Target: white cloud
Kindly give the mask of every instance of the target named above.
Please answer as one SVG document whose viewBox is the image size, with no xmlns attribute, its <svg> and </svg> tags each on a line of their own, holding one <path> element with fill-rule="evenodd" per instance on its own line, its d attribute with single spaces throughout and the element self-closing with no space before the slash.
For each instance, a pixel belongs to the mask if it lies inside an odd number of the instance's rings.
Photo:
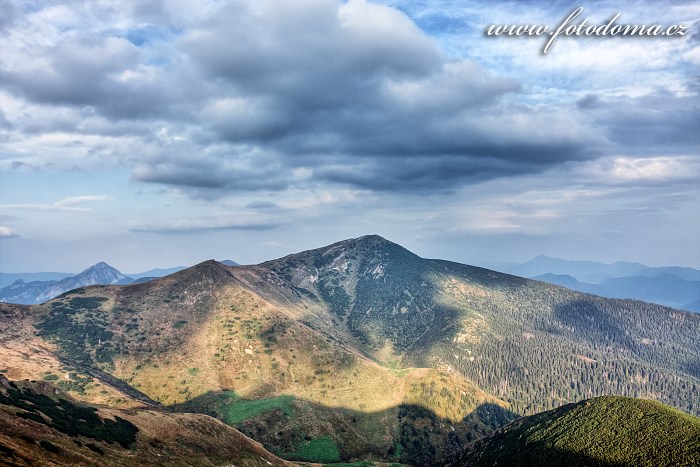
<svg viewBox="0 0 700 467">
<path fill-rule="evenodd" d="M 84 203 L 89 202 L 105 201 L 111 199 L 109 196 L 101 195 L 85 195 L 81 196 L 78 196 L 66 198 L 58 201 L 53 204 L 56 206 L 63 207 L 80 205 Z"/>
<path fill-rule="evenodd" d="M 20 235 L 16 232 L 10 228 L 5 226 L 0 226 L 0 238 L 8 238 L 19 237 Z"/>
<path fill-rule="evenodd" d="M 33 203 L 19 204 L 10 204 L 0 205 L 0 209 L 15 210 L 36 210 L 43 211 L 66 212 L 89 212 L 94 209 L 81 206 L 84 203 L 104 201 L 112 199 L 108 196 L 100 195 L 85 195 L 83 196 L 68 197 L 50 204 L 37 204 Z"/>
</svg>

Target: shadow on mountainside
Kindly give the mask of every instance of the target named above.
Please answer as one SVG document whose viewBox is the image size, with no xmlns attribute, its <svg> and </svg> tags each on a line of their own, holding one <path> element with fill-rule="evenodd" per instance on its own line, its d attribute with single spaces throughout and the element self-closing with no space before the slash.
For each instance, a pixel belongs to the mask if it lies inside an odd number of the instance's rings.
<svg viewBox="0 0 700 467">
<path fill-rule="evenodd" d="M 616 396 L 603 396 L 561 406 L 555 409 L 518 419 L 469 445 L 461 452 L 434 466 L 536 466 L 540 465 L 553 466 L 659 466 L 700 465 L 700 419 L 681 412 L 656 401 Z"/>
<path fill-rule="evenodd" d="M 495 404 L 481 404 L 459 422 L 441 418 L 427 408 L 406 403 L 379 412 L 365 412 L 336 407 L 331 407 L 285 395 L 270 399 L 248 400 L 237 398 L 233 391 L 204 394 L 185 403 L 169 406 L 172 410 L 182 412 L 196 412 L 209 414 L 235 427 L 248 436 L 262 443 L 266 449 L 288 460 L 329 463 L 363 460 L 376 460 L 414 465 L 428 465 L 442 460 L 461 451 L 469 443 L 485 436 L 516 418 L 516 414 Z"/>
<path fill-rule="evenodd" d="M 633 464 L 622 462 L 614 462 L 603 460 L 578 452 L 558 448 L 547 442 L 536 442 L 523 445 L 518 449 L 504 453 L 500 446 L 490 449 L 465 448 L 467 452 L 458 458 L 447 462 L 441 461 L 432 465 L 432 467 L 490 467 L 495 465 L 513 467 L 531 467 L 536 466 L 559 467 L 626 467 Z"/>
</svg>

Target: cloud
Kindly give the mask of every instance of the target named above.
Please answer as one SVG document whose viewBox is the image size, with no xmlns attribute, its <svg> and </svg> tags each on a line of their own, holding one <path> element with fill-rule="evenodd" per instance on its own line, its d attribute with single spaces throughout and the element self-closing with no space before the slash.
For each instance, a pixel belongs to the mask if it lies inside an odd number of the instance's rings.
<svg viewBox="0 0 700 467">
<path fill-rule="evenodd" d="M 275 229 L 279 224 L 279 222 L 265 217 L 247 214 L 248 213 L 237 213 L 235 214 L 225 214 L 177 219 L 171 219 L 157 220 L 144 223 L 140 223 L 129 229 L 131 232 L 140 233 L 177 234 L 210 231 L 235 230 L 244 231 L 261 231 Z"/>
<path fill-rule="evenodd" d="M 105 201 L 111 199 L 109 196 L 101 195 L 84 195 L 82 196 L 78 196 L 66 198 L 58 201 L 53 204 L 56 206 L 62 207 L 79 205 L 88 202 Z"/>
<path fill-rule="evenodd" d="M 240 2 L 224 2 L 205 23 L 182 36 L 181 47 L 202 72 L 218 80 L 217 96 L 200 113 L 216 137 L 235 145 L 252 145 L 274 155 L 276 170 L 290 172 L 295 168 L 311 167 L 313 181 L 350 183 L 364 188 L 403 190 L 432 187 L 444 188 L 485 178 L 539 170 L 545 166 L 596 155 L 583 141 L 596 140 L 596 132 L 574 116 L 561 116 L 566 125 L 558 125 L 541 118 L 539 109 L 509 106 L 505 97 L 522 89 L 516 80 L 492 75 L 476 63 L 466 60 L 450 61 L 443 58 L 434 42 L 400 11 L 362 1 L 341 2 L 316 0 L 274 6 L 266 1 L 254 6 Z M 235 187 L 236 183 L 225 184 L 217 175 L 227 174 L 224 158 L 216 162 L 223 171 L 214 176 L 208 169 L 203 175 L 175 159 L 171 171 L 184 176 L 146 176 L 136 173 L 139 180 L 166 182 L 182 181 L 198 188 L 209 183 L 210 188 Z M 405 159 L 404 169 L 394 170 L 397 155 Z M 236 46 L 224 48 L 217 46 L 225 39 Z M 243 170 L 248 184 L 256 183 Z M 140 170 L 154 172 L 152 164 Z"/>
<path fill-rule="evenodd" d="M 14 4 L 11 0 L 0 0 L 0 35 L 9 27 L 14 23 L 17 18 L 18 14 L 18 10 Z"/>
<path fill-rule="evenodd" d="M 181 9 L 152 5 L 118 13 L 119 22 L 108 18 L 117 11 L 110 2 L 90 10 L 82 23 L 71 5 L 47 6 L 25 16 L 17 37 L 34 33 L 37 41 L 13 41 L 6 59 L 0 61 L 0 82 L 20 110 L 9 115 L 7 120 L 33 136 L 16 145 L 16 162 L 40 167 L 47 162 L 35 153 L 49 134 L 81 142 L 83 149 L 55 153 L 52 165 L 82 166 L 97 160 L 127 165 L 134 181 L 172 186 L 196 197 L 212 197 L 238 191 L 275 190 L 340 183 L 383 191 L 444 190 L 485 179 L 540 171 L 549 166 L 598 157 L 606 140 L 602 128 L 591 126 L 589 117 L 562 106 L 545 109 L 516 100 L 525 90 L 520 80 L 494 73 L 472 60 L 446 57 L 435 41 L 401 10 L 360 0 L 308 0 L 288 2 L 230 0 L 212 5 L 187 17 Z M 62 28 L 70 28 L 71 34 L 58 34 Z M 154 23 L 139 22 L 148 16 Z M 48 106 L 53 112 L 36 111 Z"/>
<path fill-rule="evenodd" d="M 700 157 L 694 156 L 664 156 L 648 157 L 612 156 L 583 164 L 576 169 L 581 180 L 587 183 L 614 186 L 624 186 L 633 187 L 638 186 L 661 185 L 679 188 L 685 185 L 691 186 L 696 185 L 700 177 Z"/>
<path fill-rule="evenodd" d="M 641 40 L 591 41 L 570 39 L 556 46 L 571 51 L 544 56 L 528 40 L 483 38 L 483 24 L 520 20 L 554 25 L 569 7 L 563 2 L 506 3 L 484 9 L 485 3 L 462 3 L 446 8 L 434 2 L 390 2 L 397 7 L 357 0 L 304 0 L 289 2 L 228 0 L 189 11 L 185 2 L 137 2 L 123 7 L 108 0 L 83 11 L 74 4 L 38 3 L 6 24 L 10 31 L 0 63 L 0 126 L 8 127 L 0 170 L 88 170 L 110 166 L 126 167 L 133 182 L 164 185 L 199 199 L 221 198 L 233 193 L 354 187 L 381 192 L 447 193 L 488 179 L 540 173 L 555 167 L 607 157 L 680 157 L 696 153 L 700 143 L 694 130 L 700 123 L 697 87 L 686 71 L 693 48 L 689 40 L 659 42 L 652 59 L 641 53 L 647 43 Z M 684 19 L 695 12 L 691 5 L 680 5 L 647 20 Z M 606 17 L 615 4 L 603 2 L 585 11 L 593 18 Z M 659 12 L 644 1 L 629 16 L 630 20 Z M 635 58 L 618 64 L 620 56 Z M 607 72 L 614 62 L 616 73 Z"/>
<path fill-rule="evenodd" d="M 84 203 L 110 200 L 110 196 L 98 195 L 84 195 L 82 196 L 68 197 L 50 204 L 35 204 L 31 203 L 23 204 L 12 204 L 0 205 L 0 209 L 23 210 L 35 210 L 61 212 L 89 212 L 93 209 L 80 206 Z"/>
<path fill-rule="evenodd" d="M 278 205 L 272 202 L 264 201 L 254 201 L 246 205 L 247 208 L 252 209 L 260 210 L 269 209 L 273 209 L 278 208 Z"/>
<path fill-rule="evenodd" d="M 615 149 L 630 154 L 682 154 L 696 153 L 700 145 L 700 135 L 697 130 L 700 126 L 700 94 L 675 93 L 665 89 L 659 89 L 655 92 L 637 97 L 622 96 L 606 98 L 594 95 L 588 95 L 579 101 L 578 105 L 584 113 L 592 117 L 598 127 L 604 128 L 607 138 L 619 147 Z"/>
<path fill-rule="evenodd" d="M 19 237 L 20 235 L 10 228 L 5 226 L 0 226 L 0 238 L 12 238 Z"/>
</svg>

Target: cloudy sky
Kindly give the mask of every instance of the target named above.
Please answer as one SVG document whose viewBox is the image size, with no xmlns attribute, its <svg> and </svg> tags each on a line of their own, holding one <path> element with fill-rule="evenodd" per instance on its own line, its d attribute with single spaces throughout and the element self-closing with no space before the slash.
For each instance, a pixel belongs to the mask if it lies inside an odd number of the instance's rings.
<svg viewBox="0 0 700 467">
<path fill-rule="evenodd" d="M 0 270 L 16 272 L 53 270 L 75 272 L 103 259 L 124 272 L 191 264 L 210 258 L 252 263 L 370 233 L 380 234 L 423 255 L 480 265 L 527 260 L 540 253 L 566 258 L 700 267 L 700 4 L 696 1 L 572 2 L 556 1 L 505 2 L 454 0 L 132 0 L 0 0 Z M 483 33 L 489 25 L 540 25 L 555 28 L 579 5 L 584 9 L 574 24 L 604 25 L 619 12 L 618 24 L 686 26 L 686 35 L 647 37 L 559 37 L 547 54 L 541 53 L 549 37 L 494 37 Z"/>
</svg>

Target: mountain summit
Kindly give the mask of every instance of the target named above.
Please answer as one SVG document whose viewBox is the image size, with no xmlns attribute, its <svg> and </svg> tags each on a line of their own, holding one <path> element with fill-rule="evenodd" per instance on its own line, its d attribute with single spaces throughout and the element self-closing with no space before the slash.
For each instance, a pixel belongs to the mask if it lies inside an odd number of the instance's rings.
<svg viewBox="0 0 700 467">
<path fill-rule="evenodd" d="M 92 285 L 103 285 L 128 284 L 134 280 L 104 262 L 99 262 L 74 276 L 55 281 L 35 281 L 27 283 L 21 280 L 16 281 L 12 284 L 0 290 L 0 301 L 21 304 L 36 304 L 44 302 L 71 290 Z"/>
</svg>

